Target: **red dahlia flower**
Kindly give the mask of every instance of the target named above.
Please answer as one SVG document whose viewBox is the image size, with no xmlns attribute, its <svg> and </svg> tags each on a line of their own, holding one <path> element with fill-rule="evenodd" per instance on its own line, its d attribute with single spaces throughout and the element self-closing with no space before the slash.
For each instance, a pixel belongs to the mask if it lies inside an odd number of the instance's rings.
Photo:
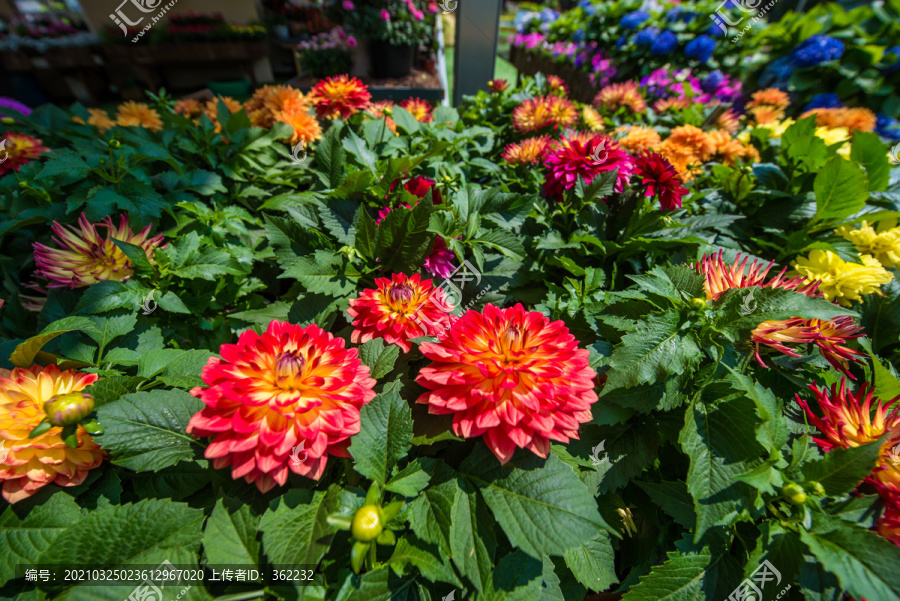
<svg viewBox="0 0 900 601">
<path fill-rule="evenodd" d="M 236 344 L 225 344 L 220 349 L 221 358 L 211 357 L 201 376 L 209 388 L 194 388 L 191 392 L 207 405 L 191 419 L 186 432 L 197 437 L 214 437 L 204 453 L 216 469 L 232 466 L 232 478 L 243 478 L 265 492 L 286 483 L 289 471 L 318 480 L 324 472 L 329 455 L 347 457 L 350 438 L 360 430 L 360 408 L 375 396 L 369 368 L 360 362 L 357 349 L 346 349 L 342 340 L 314 325 L 303 327 L 273 320 L 262 336 L 251 330 L 243 333 Z"/>
<path fill-rule="evenodd" d="M 847 366 L 850 361 L 861 363 L 859 357 L 863 354 L 843 346 L 851 340 L 862 336 L 861 329 L 850 316 L 841 316 L 831 320 L 809 319 L 796 317 L 786 320 L 772 320 L 761 323 L 752 332 L 751 341 L 756 344 L 756 358 L 761 366 L 766 367 L 760 355 L 759 346 L 761 344 L 793 357 L 800 357 L 800 354 L 786 346 L 785 343 L 800 344 L 814 344 L 820 353 L 833 367 L 852 379 L 854 379 Z"/>
<path fill-rule="evenodd" d="M 682 197 L 689 191 L 681 185 L 679 175 L 670 162 L 657 153 L 647 151 L 635 157 L 635 174 L 641 178 L 641 183 L 646 186 L 645 197 L 658 196 L 663 210 L 673 210 L 682 206 Z"/>
<path fill-rule="evenodd" d="M 880 519 L 876 522 L 876 531 L 883 537 L 889 541 L 900 547 L 900 493 L 885 498 L 885 509 L 883 514 Z"/>
<path fill-rule="evenodd" d="M 416 381 L 430 391 L 420 396 L 417 402 L 428 405 L 430 413 L 453 415 L 453 432 L 465 438 L 483 436 L 487 445 L 503 464 L 508 462 L 517 447 L 528 449 L 542 457 L 547 457 L 551 440 L 565 443 L 578 436 L 579 425 L 592 420 L 591 405 L 598 400 L 592 379 L 597 375 L 588 363 L 588 350 L 581 349 L 562 321 L 551 322 L 539 312 L 527 311 L 520 304 L 504 310 L 488 304 L 482 314 L 471 309 L 455 322 L 444 339 L 437 343 L 424 342 L 419 350 L 434 363 L 420 370 Z"/>
<path fill-rule="evenodd" d="M 405 109 L 418 121 L 424 123 L 433 122 L 433 107 L 427 102 L 419 98 L 411 98 L 400 102 L 400 106 Z"/>
<path fill-rule="evenodd" d="M 50 148 L 44 147 L 41 140 L 27 135 L 12 132 L 8 132 L 0 137 L 0 156 L 3 160 L 0 164 L 0 177 L 11 171 L 19 171 L 23 165 L 40 157 L 42 152 L 49 152 Z"/>
<path fill-rule="evenodd" d="M 453 307 L 448 303 L 443 289 L 434 287 L 431 280 L 421 281 L 419 273 L 407 278 L 406 274 L 398 273 L 389 278 L 379 278 L 375 280 L 376 289 L 365 289 L 358 298 L 350 301 L 348 312 L 353 320 L 354 329 L 350 338 L 353 343 L 364 343 L 375 338 L 383 338 L 388 344 L 398 344 L 406 353 L 411 350 L 410 340 L 424 336 L 436 336 L 444 331 L 450 323 L 449 315 Z"/>
<path fill-rule="evenodd" d="M 588 142 L 584 143 L 576 138 L 564 139 L 559 146 L 545 161 L 549 169 L 543 187 L 544 195 L 551 199 L 562 200 L 564 192 L 574 187 L 580 175 L 589 183 L 599 174 L 618 169 L 615 191 L 622 192 L 629 178 L 634 171 L 634 159 L 622 150 L 617 143 L 604 135 L 596 135 Z"/>
<path fill-rule="evenodd" d="M 826 388 L 820 390 L 815 382 L 809 386 L 815 395 L 822 417 L 814 413 L 807 402 L 796 394 L 797 401 L 809 416 L 810 423 L 822 433 L 823 438 L 813 438 L 825 452 L 837 448 L 855 447 L 878 440 L 888 432 L 888 437 L 881 447 L 879 459 L 874 472 L 864 480 L 876 486 L 883 496 L 900 498 L 900 463 L 893 462 L 896 457 L 894 449 L 900 442 L 900 406 L 895 399 L 886 403 L 874 397 L 874 387 L 864 384 L 855 394 L 846 389 L 846 378 L 838 384 L 833 384 L 830 391 Z M 873 415 L 872 408 L 873 401 L 878 401 Z"/>
<path fill-rule="evenodd" d="M 313 87 L 308 97 L 314 104 L 319 119 L 347 119 L 352 115 L 365 109 L 371 100 L 371 96 L 366 86 L 358 79 L 344 74 L 319 81 Z"/>
</svg>

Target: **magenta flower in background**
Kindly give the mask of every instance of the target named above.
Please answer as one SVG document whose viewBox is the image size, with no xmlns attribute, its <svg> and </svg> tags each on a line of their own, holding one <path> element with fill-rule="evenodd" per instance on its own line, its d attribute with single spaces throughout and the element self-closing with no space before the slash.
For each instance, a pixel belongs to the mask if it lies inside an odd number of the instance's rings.
<svg viewBox="0 0 900 601">
<path fill-rule="evenodd" d="M 346 41 L 347 45 L 351 48 L 356 48 L 358 44 L 357 39 L 353 36 L 349 36 Z"/>
<path fill-rule="evenodd" d="M 421 10 L 413 9 L 412 13 L 414 18 L 419 21 L 423 20 L 424 18 L 424 14 Z"/>
<path fill-rule="evenodd" d="M 429 2 L 428 7 L 429 12 L 433 13 L 437 13 L 439 10 L 438 4 L 434 2 Z"/>
<path fill-rule="evenodd" d="M 423 266 L 432 276 L 447 279 L 451 274 L 455 268 L 453 261 L 455 258 L 455 254 L 447 248 L 446 243 L 442 237 L 438 236 L 435 241 L 431 254 L 425 258 Z"/>
<path fill-rule="evenodd" d="M 351 0 L 343 0 L 342 5 L 343 9 L 349 11 L 350 11 L 354 10 L 355 6 Z"/>
<path fill-rule="evenodd" d="M 5 97 L 0 97 L 0 107 L 14 110 L 26 117 L 32 113 L 32 109 L 25 105 L 11 98 Z M 2 115 L 1 117 L 6 115 Z"/>
<path fill-rule="evenodd" d="M 386 9 L 382 9 L 380 12 L 380 16 L 384 21 L 388 22 L 391 18 L 390 14 Z"/>
</svg>

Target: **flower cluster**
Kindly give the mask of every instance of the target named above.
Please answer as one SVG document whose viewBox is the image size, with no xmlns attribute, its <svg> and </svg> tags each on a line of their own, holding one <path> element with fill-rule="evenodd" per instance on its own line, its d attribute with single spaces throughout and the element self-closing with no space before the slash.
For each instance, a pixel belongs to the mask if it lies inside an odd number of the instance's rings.
<svg viewBox="0 0 900 601">
<path fill-rule="evenodd" d="M 850 307 L 851 301 L 861 301 L 863 295 L 880 293 L 880 286 L 891 281 L 894 277 L 871 255 L 861 255 L 862 264 L 846 261 L 830 250 L 812 250 L 809 257 L 800 257 L 793 263 L 796 273 L 804 277 L 809 282 L 818 282 L 819 289 L 828 301 L 836 301 L 842 305 Z"/>
<path fill-rule="evenodd" d="M 834 232 L 852 243 L 860 253 L 872 256 L 882 265 L 888 268 L 895 268 L 900 267 L 900 227 L 887 227 L 885 222 L 880 223 L 877 230 L 864 220 L 857 229 L 850 226 L 841 226 Z"/>
<path fill-rule="evenodd" d="M 514 109 L 512 117 L 515 129 L 522 133 L 535 132 L 547 127 L 552 127 L 557 130 L 563 130 L 572 126 L 578 117 L 578 112 L 574 104 L 566 98 L 550 94 L 550 95 L 534 97 L 524 101 Z"/>
</svg>

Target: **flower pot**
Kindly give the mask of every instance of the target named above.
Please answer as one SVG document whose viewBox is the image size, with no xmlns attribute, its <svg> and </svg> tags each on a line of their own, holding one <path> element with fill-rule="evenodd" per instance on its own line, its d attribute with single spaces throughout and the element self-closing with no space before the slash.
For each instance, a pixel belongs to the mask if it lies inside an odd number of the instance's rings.
<svg viewBox="0 0 900 601">
<path fill-rule="evenodd" d="M 415 47 L 411 45 L 395 46 L 383 41 L 372 41 L 371 46 L 371 76 L 376 79 L 389 78 L 398 78 L 406 76 L 411 71 L 412 67 Z"/>
</svg>

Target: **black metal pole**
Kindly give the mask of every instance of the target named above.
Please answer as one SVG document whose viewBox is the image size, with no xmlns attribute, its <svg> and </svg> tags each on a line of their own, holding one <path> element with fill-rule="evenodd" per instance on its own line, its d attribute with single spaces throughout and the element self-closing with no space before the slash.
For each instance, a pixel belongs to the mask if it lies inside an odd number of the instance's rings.
<svg viewBox="0 0 900 601">
<path fill-rule="evenodd" d="M 456 12 L 456 25 L 453 105 L 459 105 L 464 95 L 476 94 L 478 90 L 485 89 L 488 81 L 494 78 L 494 69 L 497 53 L 500 16 L 504 0 L 460 0 Z"/>
</svg>

